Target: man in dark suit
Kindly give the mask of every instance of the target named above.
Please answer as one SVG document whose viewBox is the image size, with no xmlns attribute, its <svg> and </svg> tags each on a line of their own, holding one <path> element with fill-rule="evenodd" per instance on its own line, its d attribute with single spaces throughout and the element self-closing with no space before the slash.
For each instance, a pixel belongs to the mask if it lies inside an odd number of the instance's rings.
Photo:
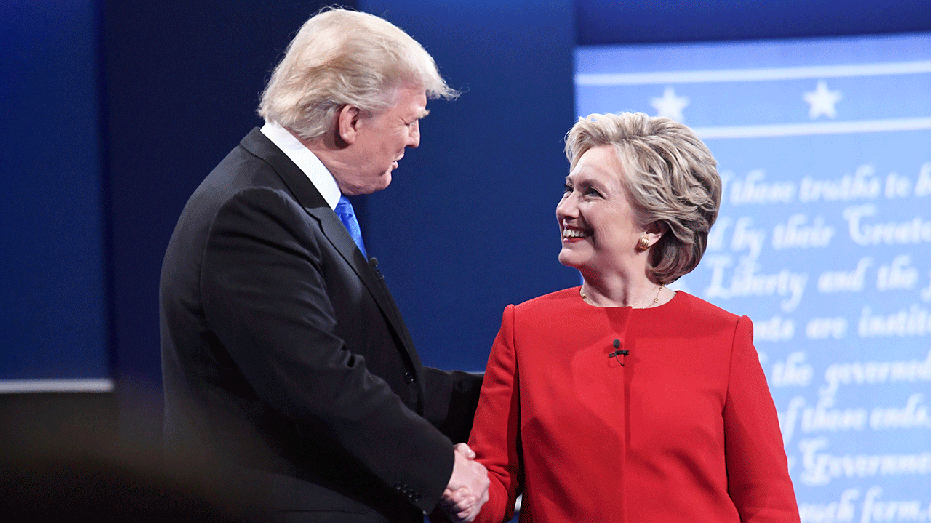
<svg viewBox="0 0 931 523">
<path fill-rule="evenodd" d="M 259 110 L 266 125 L 249 133 L 207 177 L 186 204 L 168 247 L 162 269 L 160 299 L 166 447 L 171 463 L 214 478 L 216 488 L 240 489 L 281 521 L 422 522 L 424 513 L 440 507 L 454 520 L 471 520 L 487 498 L 488 474 L 460 442 L 466 440 L 480 389 L 480 376 L 423 368 L 398 310 L 373 260 L 368 260 L 346 195 L 367 194 L 387 187 L 406 148 L 419 145 L 419 120 L 426 115 L 427 98 L 456 96 L 440 76 L 431 57 L 417 42 L 388 22 L 368 14 L 334 9 L 318 13 L 304 24 L 268 83 Z"/>
</svg>

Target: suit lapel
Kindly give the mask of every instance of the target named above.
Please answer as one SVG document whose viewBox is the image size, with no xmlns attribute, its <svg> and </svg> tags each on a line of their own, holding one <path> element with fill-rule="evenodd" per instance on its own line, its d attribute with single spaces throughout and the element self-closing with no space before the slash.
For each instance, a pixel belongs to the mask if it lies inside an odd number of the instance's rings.
<svg viewBox="0 0 931 523">
<path fill-rule="evenodd" d="M 421 371 L 422 366 L 409 334 L 395 303 L 381 277 L 358 249 L 345 227 L 313 184 L 301 170 L 256 127 L 241 142 L 245 148 L 271 165 L 300 205 L 317 220 L 324 235 L 361 280 L 402 342 L 406 352 L 417 370 Z M 418 376 L 418 382 L 423 383 L 423 376 Z"/>
</svg>

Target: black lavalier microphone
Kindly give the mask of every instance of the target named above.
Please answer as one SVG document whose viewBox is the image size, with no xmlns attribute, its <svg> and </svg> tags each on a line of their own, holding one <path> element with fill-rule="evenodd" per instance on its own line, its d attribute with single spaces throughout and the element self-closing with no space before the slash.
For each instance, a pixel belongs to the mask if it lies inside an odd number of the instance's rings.
<svg viewBox="0 0 931 523">
<path fill-rule="evenodd" d="M 623 349 L 619 349 L 620 345 L 619 339 L 615 339 L 613 342 L 614 351 L 608 354 L 609 358 L 613 357 L 617 357 L 618 355 L 625 356 L 629 354 L 629 350 Z M 625 358 L 621 358 L 623 359 L 618 360 L 622 366 L 625 366 Z"/>
</svg>

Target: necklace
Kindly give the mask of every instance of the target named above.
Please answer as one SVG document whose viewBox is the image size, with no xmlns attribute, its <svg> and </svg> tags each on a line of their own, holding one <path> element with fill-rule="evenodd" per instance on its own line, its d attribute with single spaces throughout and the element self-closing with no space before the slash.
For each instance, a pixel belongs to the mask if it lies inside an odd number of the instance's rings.
<svg viewBox="0 0 931 523">
<path fill-rule="evenodd" d="M 652 302 L 652 304 L 646 307 L 631 307 L 634 308 L 650 308 L 658 306 L 659 298 L 661 293 L 664 288 L 664 284 L 660 284 L 657 290 L 657 293 Z M 580 286 L 579 293 L 582 299 L 587 303 L 592 304 L 589 302 L 587 294 L 584 292 L 584 288 Z"/>
</svg>

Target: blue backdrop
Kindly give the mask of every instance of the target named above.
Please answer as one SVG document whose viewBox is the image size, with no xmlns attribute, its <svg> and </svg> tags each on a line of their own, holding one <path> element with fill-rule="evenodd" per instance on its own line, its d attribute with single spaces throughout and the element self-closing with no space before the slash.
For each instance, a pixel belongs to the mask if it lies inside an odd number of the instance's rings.
<svg viewBox="0 0 931 523">
<path fill-rule="evenodd" d="M 69 379 L 72 385 L 108 390 L 109 383 L 83 378 L 107 378 L 111 375 L 107 327 L 106 191 L 102 166 L 101 114 L 98 99 L 100 74 L 96 7 L 92 1 L 64 2 L 3 2 L 0 6 L 0 99 L 2 107 L 0 153 L 6 189 L 0 193 L 0 229 L 3 258 L 2 295 L 0 370 L 0 389 L 16 388 L 11 379 Z"/>
</svg>

